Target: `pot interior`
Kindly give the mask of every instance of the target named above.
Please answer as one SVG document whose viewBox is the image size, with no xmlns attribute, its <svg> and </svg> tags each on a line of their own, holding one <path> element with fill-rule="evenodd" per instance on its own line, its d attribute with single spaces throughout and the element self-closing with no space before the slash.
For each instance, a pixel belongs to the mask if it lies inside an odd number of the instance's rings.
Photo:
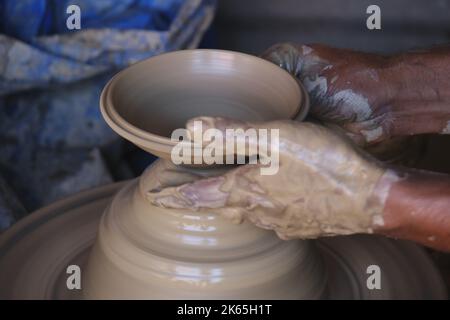
<svg viewBox="0 0 450 320">
<path fill-rule="evenodd" d="M 111 87 L 111 96 L 112 106 L 121 117 L 132 126 L 159 136 L 170 137 L 173 130 L 184 127 L 187 120 L 197 116 L 220 116 L 252 121 L 294 118 L 302 101 L 302 92 L 294 78 L 276 65 L 256 57 L 239 53 L 217 50 L 184 50 L 156 56 L 127 68 L 116 76 Z"/>
</svg>

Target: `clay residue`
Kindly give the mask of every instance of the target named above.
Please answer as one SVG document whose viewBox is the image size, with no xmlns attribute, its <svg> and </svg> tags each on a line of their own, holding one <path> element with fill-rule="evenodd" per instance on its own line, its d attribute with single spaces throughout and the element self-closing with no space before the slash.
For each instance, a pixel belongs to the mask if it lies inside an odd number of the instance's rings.
<svg viewBox="0 0 450 320">
<path fill-rule="evenodd" d="M 346 89 L 337 92 L 330 97 L 330 105 L 339 105 L 340 109 L 339 110 L 350 118 L 355 117 L 356 121 L 362 121 L 369 118 L 372 112 L 368 99 L 362 95 L 357 93 L 350 89 Z"/>
</svg>

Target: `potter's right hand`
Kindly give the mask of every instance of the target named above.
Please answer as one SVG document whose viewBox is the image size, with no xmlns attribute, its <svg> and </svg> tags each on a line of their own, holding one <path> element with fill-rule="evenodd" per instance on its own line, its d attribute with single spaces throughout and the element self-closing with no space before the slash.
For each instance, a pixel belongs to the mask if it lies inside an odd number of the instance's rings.
<svg viewBox="0 0 450 320">
<path fill-rule="evenodd" d="M 264 52 L 262 57 L 282 67 L 301 81 L 309 93 L 311 100 L 311 115 L 325 124 L 342 129 L 353 141 L 362 146 L 381 142 L 392 137 L 428 133 L 437 133 L 450 134 L 450 82 L 448 76 L 450 72 L 450 48 L 440 48 L 389 56 L 385 56 L 329 47 L 322 45 L 298 45 L 283 43 L 275 45 Z"/>
<path fill-rule="evenodd" d="M 272 175 L 261 175 L 261 165 L 245 165 L 232 169 L 223 175 L 201 179 L 191 182 L 148 190 L 146 197 L 155 205 L 171 208 L 198 210 L 210 208 L 237 222 L 246 219 L 263 228 L 275 230 L 281 238 L 314 238 L 322 236 L 358 233 L 371 233 L 372 229 L 383 224 L 382 211 L 387 192 L 392 179 L 389 173 L 375 160 L 357 151 L 351 142 L 326 128 L 310 123 L 303 123 L 292 121 L 277 121 L 265 123 L 249 123 L 219 118 L 198 118 L 189 122 L 187 128 L 192 131 L 196 130 L 193 124 L 195 120 L 203 121 L 203 128 L 217 128 L 223 132 L 229 128 L 240 128 L 246 130 L 250 128 L 263 129 L 279 129 L 279 171 Z"/>
</svg>

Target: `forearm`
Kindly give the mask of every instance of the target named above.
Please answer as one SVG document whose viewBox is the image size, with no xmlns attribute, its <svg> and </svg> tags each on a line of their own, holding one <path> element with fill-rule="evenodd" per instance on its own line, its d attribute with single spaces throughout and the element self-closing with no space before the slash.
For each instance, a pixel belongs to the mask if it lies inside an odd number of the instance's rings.
<svg viewBox="0 0 450 320">
<path fill-rule="evenodd" d="M 388 194 L 384 208 L 383 215 L 384 225 L 378 227 L 375 232 L 396 238 L 411 240 L 436 249 L 446 251 L 450 251 L 450 176 L 441 174 L 417 171 L 410 171 L 400 175 L 405 175 L 392 184 Z"/>
<path fill-rule="evenodd" d="M 391 130 L 391 136 L 427 133 L 450 134 L 450 47 L 441 47 L 425 51 L 404 53 L 387 58 L 382 68 L 382 72 L 389 81 L 393 93 L 392 104 L 387 106 L 391 111 L 393 124 Z"/>
<path fill-rule="evenodd" d="M 400 100 L 439 100 L 450 101 L 450 47 L 440 47 L 424 51 L 409 52 L 392 56 L 388 59 L 387 67 L 392 74 L 393 84 L 396 86 L 397 92 L 396 98 Z"/>
</svg>

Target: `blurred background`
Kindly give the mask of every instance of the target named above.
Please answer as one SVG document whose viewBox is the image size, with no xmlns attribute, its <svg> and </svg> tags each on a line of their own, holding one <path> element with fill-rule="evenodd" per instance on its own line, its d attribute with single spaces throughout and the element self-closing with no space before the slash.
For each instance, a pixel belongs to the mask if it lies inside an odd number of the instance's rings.
<svg viewBox="0 0 450 320">
<path fill-rule="evenodd" d="M 392 53 L 417 47 L 425 47 L 437 44 L 448 43 L 450 35 L 450 1 L 444 0 L 425 1 L 417 0 L 381 0 L 377 1 L 363 0 L 320 0 L 316 1 L 298 0 L 246 0 L 244 6 L 240 0 L 226 0 L 218 2 L 218 9 L 214 23 L 217 33 L 218 47 L 223 48 L 257 54 L 273 44 L 278 42 L 289 41 L 301 43 L 322 43 L 337 47 L 350 48 L 366 51 L 384 53 Z M 366 9 L 371 3 L 380 6 L 382 30 L 367 30 L 366 25 Z"/>
<path fill-rule="evenodd" d="M 113 74 L 132 63 L 164 52 L 197 47 L 226 49 L 258 54 L 268 47 L 278 42 L 318 43 L 373 52 L 390 53 L 448 43 L 450 36 L 450 0 L 380 0 L 375 2 L 362 0 L 324 0 L 316 1 L 294 0 L 100 0 L 0 0 L 0 231 L 31 211 L 78 191 L 139 175 L 154 158 L 122 140 L 107 127 L 99 112 L 98 101 L 102 87 Z M 408 165 L 450 173 L 450 136 L 424 136 L 392 142 L 388 155 L 375 149 L 381 156 Z M 366 25 L 366 9 L 371 3 L 381 7 L 382 30 L 367 30 Z M 66 10 L 69 5 L 78 5 L 81 11 L 81 30 L 69 30 L 66 24 L 69 15 Z"/>
</svg>

